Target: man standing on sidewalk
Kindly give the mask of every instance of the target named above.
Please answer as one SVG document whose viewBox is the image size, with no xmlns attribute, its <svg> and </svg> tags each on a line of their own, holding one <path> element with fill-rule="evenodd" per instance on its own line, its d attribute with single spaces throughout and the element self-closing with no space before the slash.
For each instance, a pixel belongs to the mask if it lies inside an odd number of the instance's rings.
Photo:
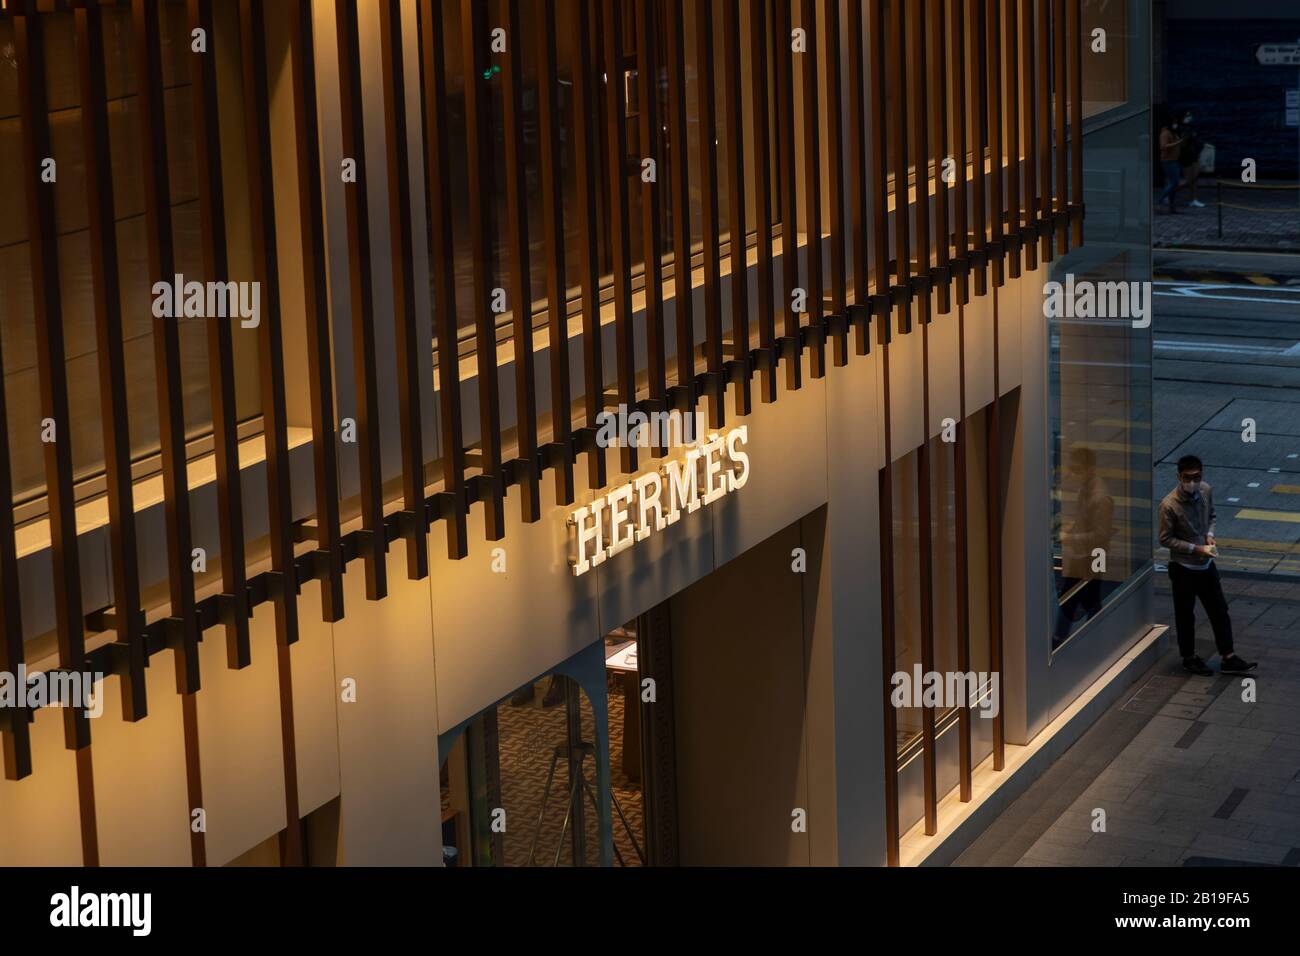
<svg viewBox="0 0 1300 956">
<path fill-rule="evenodd" d="M 1169 573 L 1173 594 L 1177 639 L 1185 671 L 1202 676 L 1212 676 L 1212 672 L 1195 652 L 1195 603 L 1198 597 L 1211 623 L 1223 673 L 1243 673 L 1257 666 L 1234 653 L 1230 617 L 1215 562 L 1215 514 L 1211 486 L 1203 481 L 1203 467 L 1199 457 L 1188 455 L 1179 459 L 1177 466 L 1179 484 L 1162 500 L 1159 510 L 1159 542 L 1170 551 Z"/>
</svg>

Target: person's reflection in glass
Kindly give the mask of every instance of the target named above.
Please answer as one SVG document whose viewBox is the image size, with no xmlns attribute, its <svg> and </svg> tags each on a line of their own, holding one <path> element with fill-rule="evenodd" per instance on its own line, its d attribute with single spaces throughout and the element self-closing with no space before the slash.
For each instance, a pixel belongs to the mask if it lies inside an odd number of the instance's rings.
<svg viewBox="0 0 1300 956">
<path fill-rule="evenodd" d="M 1057 584 L 1058 609 L 1053 640 L 1054 649 L 1064 642 L 1079 620 L 1086 621 L 1101 610 L 1103 574 L 1093 568 L 1104 568 L 1114 530 L 1113 523 L 1114 503 L 1103 480 L 1096 473 L 1096 455 L 1087 447 L 1076 447 L 1071 451 L 1066 478 L 1078 483 L 1074 521 L 1062 534 L 1062 571 Z"/>
</svg>

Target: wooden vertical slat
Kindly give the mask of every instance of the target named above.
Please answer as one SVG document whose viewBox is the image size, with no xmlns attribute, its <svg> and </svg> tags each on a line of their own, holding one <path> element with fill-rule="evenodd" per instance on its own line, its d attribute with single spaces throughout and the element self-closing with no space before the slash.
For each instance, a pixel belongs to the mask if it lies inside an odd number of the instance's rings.
<svg viewBox="0 0 1300 956">
<path fill-rule="evenodd" d="M 951 282 L 949 277 L 951 238 L 949 211 L 950 184 L 944 178 L 945 162 L 950 155 L 947 124 L 950 113 L 948 106 L 946 48 L 947 20 L 945 0 L 927 0 L 927 85 L 929 94 L 930 146 L 935 165 L 934 230 L 932 239 L 935 256 L 937 312 L 947 315 L 951 309 Z"/>
<path fill-rule="evenodd" d="M 111 177 L 88 175 L 85 182 L 99 389 L 109 524 L 109 542 L 116 645 L 127 663 L 121 680 L 123 720 L 136 721 L 147 714 L 145 671 L 147 657 L 141 601 L 132 481 L 125 355 L 117 248 L 116 223 Z M 107 113 L 102 15 L 97 1 L 75 9 L 82 149 L 87 168 L 112 169 Z"/>
<path fill-rule="evenodd" d="M 886 122 L 889 57 L 892 18 L 885 15 L 886 0 L 870 0 L 868 8 L 868 30 L 871 46 L 869 61 L 870 92 L 868 96 L 870 149 L 874 177 L 868 239 L 876 275 L 875 295 L 880 298 L 878 336 L 881 346 L 882 408 L 884 460 L 878 482 L 881 577 L 881 634 L 884 713 L 883 725 L 884 737 L 886 860 L 891 867 L 900 865 L 900 835 L 897 763 L 897 712 L 889 701 L 896 664 L 895 628 L 891 386 L 889 344 L 892 337 L 889 316 L 890 283 L 887 206 L 888 183 Z"/>
<path fill-rule="evenodd" d="M 970 151 L 968 147 L 967 109 L 966 100 L 969 90 L 966 56 L 966 21 L 964 0 L 956 0 L 950 4 L 951 26 L 947 34 L 952 128 L 951 149 L 955 163 L 952 193 L 954 210 L 953 215 L 954 253 L 957 265 L 956 294 L 959 305 L 967 305 L 970 295 L 970 256 L 969 212 L 971 204 L 971 190 L 968 178 Z"/>
<path fill-rule="evenodd" d="M 934 670 L 934 595 L 930 433 L 930 353 L 929 349 L 930 295 L 926 287 L 918 297 L 921 345 L 921 442 L 917 449 L 918 550 L 920 597 L 920 653 L 923 672 L 928 673 Z M 918 278 L 928 280 L 931 265 L 929 235 L 930 202 L 929 198 L 930 154 L 927 132 L 928 108 L 926 56 L 927 24 L 925 3 L 915 3 L 911 8 L 904 49 L 909 61 L 907 66 L 909 117 L 914 133 L 916 148 L 913 160 L 915 171 L 915 270 Z M 936 708 L 922 707 L 922 761 L 924 824 L 925 834 L 932 835 L 937 831 L 937 771 Z"/>
<path fill-rule="evenodd" d="M 609 78 L 604 95 L 608 194 L 608 230 L 615 323 L 616 383 L 619 403 L 628 411 L 635 407 L 637 369 L 631 295 L 631 240 L 628 191 L 628 147 L 624 76 L 627 68 L 623 48 L 623 0 L 602 0 L 604 16 L 603 31 L 603 72 Z M 629 474 L 637 469 L 638 455 L 636 445 L 620 442 L 619 452 L 620 470 Z"/>
<path fill-rule="evenodd" d="M 971 4 L 967 27 L 967 111 L 971 134 L 971 150 L 974 167 L 971 193 L 972 213 L 969 224 L 973 233 L 973 269 L 975 295 L 986 295 L 988 278 L 987 259 L 988 224 L 986 207 L 988 179 L 986 170 L 987 122 L 988 117 L 986 88 L 987 38 L 985 11 L 985 0 L 968 0 Z"/>
<path fill-rule="evenodd" d="M 663 219 L 661 204 L 661 189 L 657 174 L 653 182 L 641 177 L 641 243 L 644 273 L 646 364 L 649 400 L 657 408 L 664 409 L 666 398 L 665 342 L 662 267 Z M 638 132 L 642 158 L 653 158 L 657 167 L 663 164 L 663 139 L 658 98 L 659 94 L 658 31 L 659 6 L 656 0 L 639 0 L 635 6 L 636 53 L 638 81 Z"/>
<path fill-rule="evenodd" d="M 1081 14 L 1081 0 L 1069 0 L 1064 42 L 1069 50 L 1069 105 L 1071 131 L 1070 150 L 1070 172 L 1071 240 L 1076 245 L 1083 244 L 1083 116 L 1082 61 L 1086 47 Z"/>
<path fill-rule="evenodd" d="M 52 159 L 41 21 L 34 0 L 26 0 L 14 18 L 14 53 L 18 69 L 18 96 L 22 146 L 27 236 L 35 325 L 41 422 L 27 422 L 25 426 L 41 430 L 51 421 L 55 428 L 55 440 L 44 443 L 44 464 L 50 526 L 55 621 L 60 669 L 79 671 L 85 666 L 85 638 L 73 491 L 70 421 L 54 207 L 54 183 L 43 181 L 43 161 Z M 64 710 L 65 746 L 77 751 L 76 769 L 83 864 L 90 867 L 99 864 L 88 722 L 83 708 L 67 706 Z M 20 753 L 5 762 L 16 772 L 22 770 Z M 18 710 L 10 716 L 15 725 L 26 717 Z M 5 562 L 8 567 L 16 574 L 15 562 Z M 10 510 L 11 496 L 1 504 Z"/>
<path fill-rule="evenodd" d="M 821 58 L 818 48 L 815 0 L 802 0 L 800 26 L 805 32 L 806 51 L 797 58 L 802 71 L 802 99 L 805 227 L 808 322 L 810 331 L 810 373 L 814 379 L 825 375 L 825 336 L 823 288 L 821 192 L 821 155 L 825 146 L 821 141 L 819 108 L 818 69 Z"/>
<path fill-rule="evenodd" d="M 457 338 L 457 321 L 449 135 L 447 126 L 444 7 L 443 0 L 420 0 L 424 128 L 426 141 L 427 187 L 429 209 L 431 273 L 438 372 L 438 390 L 444 490 L 452 505 L 442 513 L 447 527 L 448 557 L 455 560 L 467 556 L 467 505 L 464 481 L 465 461 Z M 568 442 L 567 361 L 563 369 L 563 407 L 556 414 L 555 439 Z M 568 501 L 572 501 L 572 453 L 563 456 L 568 465 L 569 491 Z"/>
<path fill-rule="evenodd" d="M 1037 269 L 1038 249 L 1035 230 L 1038 217 L 1037 182 L 1038 156 L 1037 146 L 1038 130 L 1035 83 L 1036 76 L 1035 59 L 1036 54 L 1035 15 L 1036 0 L 1018 0 L 1020 23 L 1020 66 L 1021 94 L 1019 98 L 1022 124 L 1021 139 L 1025 155 L 1024 168 L 1024 191 L 1023 200 L 1025 240 L 1023 244 L 1025 267 L 1030 270 Z"/>
<path fill-rule="evenodd" d="M 579 279 L 582 313 L 586 426 L 589 431 L 598 428 L 604 393 L 598 272 L 599 266 L 597 185 L 598 181 L 598 147 L 595 129 L 596 98 L 594 88 L 593 62 L 588 31 L 591 0 L 576 0 L 576 9 L 570 23 L 573 48 L 577 53 L 577 74 L 573 79 L 573 132 L 575 161 L 574 174 L 577 185 L 579 246 Z M 604 451 L 593 442 L 588 447 L 588 483 L 594 490 L 606 484 L 606 465 Z M 463 0 L 462 13 L 473 4 L 473 0 Z"/>
<path fill-rule="evenodd" d="M 286 864 L 297 865 L 302 861 L 291 671 L 290 645 L 298 640 L 297 573 L 294 561 L 291 494 L 280 299 L 280 279 L 277 248 L 271 146 L 270 94 L 268 89 L 265 8 L 262 0 L 240 0 L 239 12 L 243 86 L 245 94 L 245 143 L 248 180 L 251 250 L 254 273 L 263 290 L 261 319 L 258 329 L 259 372 L 267 469 L 268 518 L 272 574 L 270 596 L 274 603 L 283 765 L 287 823 L 283 851 Z"/>
<path fill-rule="evenodd" d="M 932 275 L 930 218 L 932 213 L 929 191 L 931 162 L 933 157 L 936 175 L 942 171 L 937 148 L 943 139 L 938 129 L 942 121 L 933 119 L 929 85 L 932 75 L 927 46 L 941 50 L 942 38 L 937 25 L 927 18 L 927 4 L 916 3 L 909 38 L 913 84 L 910 97 L 917 146 L 916 165 L 916 228 L 917 270 L 923 276 Z M 935 667 L 934 576 L 934 542 L 932 526 L 932 467 L 930 433 L 931 411 L 931 379 L 929 329 L 932 308 L 927 277 L 927 286 L 919 303 L 921 315 L 922 401 L 922 439 L 917 451 L 919 520 L 920 528 L 921 653 L 923 671 L 929 672 Z M 938 780 L 937 773 L 936 709 L 927 706 L 922 713 L 924 829 L 930 836 L 937 831 Z M 944 242 L 944 227 L 936 217 L 934 234 L 935 242 Z M 927 135 L 927 124 L 934 126 L 933 138 Z"/>
<path fill-rule="evenodd" d="M 80 831 L 83 866 L 89 868 L 99 866 L 98 833 L 94 784 L 94 776 L 92 750 L 89 745 L 75 751 L 74 758 L 78 794 Z"/>
<path fill-rule="evenodd" d="M 968 463 L 969 425 L 967 419 L 965 341 L 965 306 L 958 305 L 958 379 L 959 411 L 955 447 L 955 513 L 957 668 L 962 673 L 970 673 L 969 540 L 970 508 L 967 471 Z M 971 702 L 959 702 L 958 751 L 959 789 L 961 802 L 972 800 L 972 741 Z"/>
<path fill-rule="evenodd" d="M 886 852 L 887 866 L 900 865 L 900 837 L 898 771 L 897 712 L 890 699 L 894 686 L 892 678 L 896 671 L 896 618 L 894 594 L 894 509 L 893 504 L 891 383 L 888 333 L 884 333 L 881 345 L 882 401 L 884 462 L 878 476 L 881 603 L 882 693 L 883 706 Z M 888 326 L 888 315 L 882 317 L 881 326 Z"/>
<path fill-rule="evenodd" d="M 886 344 L 891 338 L 889 298 L 890 280 L 887 205 L 888 183 L 886 128 L 887 86 L 887 25 L 884 8 L 885 0 L 869 0 L 867 23 L 870 48 L 867 74 L 871 85 L 867 96 L 869 152 L 872 175 L 867 244 L 871 267 L 875 274 L 874 295 L 877 303 L 872 313 L 878 317 L 878 341 Z"/>
<path fill-rule="evenodd" d="M 989 572 L 990 655 L 990 672 L 1001 675 L 1003 670 L 1002 599 L 1002 528 L 1001 475 L 1000 323 L 998 291 L 994 289 L 992 294 L 993 318 L 993 373 L 994 399 L 990 407 L 990 419 L 987 430 L 987 556 Z M 1002 696 L 1002 683 L 999 679 L 997 708 L 993 721 L 993 769 L 1001 771 L 1005 764 L 1005 718 Z"/>
<path fill-rule="evenodd" d="M 199 688 L 198 647 L 199 630 L 195 611 L 189 493 L 186 469 L 185 424 L 182 397 L 179 329 L 177 317 L 154 317 L 153 330 L 156 390 L 166 517 L 171 629 L 169 639 L 176 647 L 177 688 L 179 693 L 193 693 Z M 171 282 L 174 277 L 174 252 L 161 63 L 161 42 L 158 5 L 144 0 L 133 0 L 133 39 L 140 128 L 148 271 L 151 282 Z"/>
<path fill-rule="evenodd" d="M 0 441 L 0 670 L 15 675 L 25 660 L 13 508 L 13 492 L 9 441 Z M 14 706 L 0 709 L 0 746 L 3 750 L 5 779 L 18 780 L 30 775 L 32 768 L 29 717 L 27 709 Z M 7 434 L 14 424 L 8 418 L 5 391 L 0 375 L 0 429 Z M 0 369 L 4 369 L 4 344 L 0 335 Z"/>
<path fill-rule="evenodd" d="M 730 272 L 732 359 L 731 363 L 735 412 L 740 417 L 751 413 L 751 397 L 749 359 L 749 311 L 745 171 L 741 46 L 740 0 L 725 0 L 723 7 L 723 29 L 724 63 L 723 72 L 724 108 L 726 112 L 728 227 L 730 238 Z M 756 103 L 756 111 L 765 108 L 766 103 Z"/>
<path fill-rule="evenodd" d="M 826 110 L 827 116 L 827 130 L 824 148 L 828 153 L 828 191 L 830 244 L 831 310 L 836 319 L 832 330 L 834 366 L 841 367 L 848 363 L 847 282 L 844 181 L 845 177 L 841 40 L 839 0 L 829 0 L 824 7 L 827 78 Z"/>
<path fill-rule="evenodd" d="M 922 413 L 924 425 L 921 444 L 917 447 L 918 543 L 920 618 L 920 654 L 922 673 L 932 673 L 935 666 L 933 539 L 931 489 L 932 483 L 929 433 L 930 393 L 929 347 L 929 322 L 920 323 L 922 362 Z M 922 764 L 924 831 L 928 836 L 937 833 L 937 769 L 936 708 L 924 705 L 921 709 L 922 727 Z"/>
<path fill-rule="evenodd" d="M 852 270 L 854 294 L 852 313 L 855 330 L 855 354 L 862 355 L 869 353 L 870 279 L 868 236 L 870 215 L 868 198 L 867 107 L 865 96 L 866 72 L 864 38 L 863 3 L 851 2 L 847 5 L 847 24 L 849 55 L 849 142 L 850 152 L 849 189 L 850 221 L 852 232 Z"/>
<path fill-rule="evenodd" d="M 55 427 L 55 440 L 42 444 L 50 526 L 55 613 L 60 667 L 79 670 L 86 654 L 73 490 L 68 389 L 54 210 L 54 182 L 43 181 L 43 162 L 52 157 L 45 78 L 42 20 L 31 0 L 18 9 L 14 21 L 14 51 L 18 66 L 18 91 L 22 146 L 27 239 L 35 321 L 40 415 Z M 68 748 L 81 748 L 89 744 L 89 728 L 80 708 L 65 709 L 65 737 Z M 46 421 L 32 421 L 19 425 L 41 432 Z"/>
<path fill-rule="evenodd" d="M 563 190 L 563 160 L 557 96 L 556 0 L 541 0 L 542 25 L 536 36 L 538 57 L 538 132 L 540 163 L 550 356 L 552 443 L 560 449 L 555 466 L 556 503 L 563 506 L 574 502 L 574 459 L 572 443 L 571 402 Z M 659 279 L 651 279 L 660 272 L 657 256 L 647 262 L 647 308 L 662 335 Z M 441 116 L 431 117 L 430 110 L 444 113 L 441 77 L 436 96 L 426 93 L 426 125 L 431 122 L 446 125 Z M 447 230 L 446 247 L 450 251 L 450 223 L 436 221 L 435 230 Z M 658 235 L 658 209 L 654 208 L 654 232 Z M 445 129 L 437 132 L 438 142 L 445 142 Z M 430 168 L 430 181 L 442 171 Z M 662 336 L 658 352 L 662 363 Z M 454 343 L 455 328 L 448 329 Z M 452 264 L 449 256 L 446 263 L 449 270 Z M 425 16 L 439 15 L 432 11 Z"/>
<path fill-rule="evenodd" d="M 354 175 L 343 178 L 349 273 L 349 296 L 351 317 L 354 385 L 356 398 L 356 434 L 359 453 L 360 493 L 362 532 L 360 550 L 364 558 L 367 600 L 380 600 L 387 594 L 386 554 L 387 542 L 383 512 L 381 431 L 374 328 L 373 283 L 370 236 L 361 73 L 356 0 L 337 0 L 335 8 L 337 38 L 342 154 L 344 162 L 354 163 Z M 467 140 L 473 139 L 473 131 L 467 127 Z M 485 442 L 496 439 L 496 430 Z"/>
<path fill-rule="evenodd" d="M 697 95 L 701 158 L 700 193 L 703 241 L 705 346 L 710 427 L 719 428 L 724 424 L 725 382 L 723 376 L 721 309 L 720 242 L 716 91 L 714 63 L 712 3 L 695 3 Z"/>
<path fill-rule="evenodd" d="M 24 646 L 21 617 L 21 598 L 17 570 L 17 558 L 13 510 L 11 506 L 13 498 L 9 442 L 0 442 L 0 670 L 14 674 L 24 662 Z M 31 773 L 31 750 L 27 710 L 15 707 L 0 709 L 0 747 L 3 751 L 5 778 L 14 780 L 21 779 Z M 7 433 L 12 425 L 8 420 L 3 383 L 0 381 L 0 429 Z M 5 367 L 3 341 L 0 335 L 0 370 Z"/>
<path fill-rule="evenodd" d="M 232 319 L 210 315 L 207 320 L 207 347 L 217 485 L 218 524 L 221 559 L 223 622 L 226 636 L 228 666 L 239 669 L 251 663 L 248 602 L 243 527 L 243 499 L 239 465 Z M 229 278 L 215 62 L 213 10 L 211 0 L 188 0 L 188 24 L 191 31 L 202 30 L 207 38 L 207 53 L 190 52 L 189 60 L 199 206 L 200 252 L 206 279 L 225 283 Z"/>
<path fill-rule="evenodd" d="M 768 404 L 777 398 L 775 314 L 773 296 L 775 292 L 772 256 L 772 184 L 770 112 L 773 97 L 770 85 L 769 60 L 768 1 L 749 3 L 749 32 L 750 74 L 753 108 L 751 151 L 753 155 L 755 205 L 757 313 L 760 346 L 764 355 L 760 378 L 761 401 Z"/>
<path fill-rule="evenodd" d="M 666 43 L 669 57 L 668 96 L 668 147 L 670 163 L 674 288 L 675 296 L 677 385 L 694 394 L 694 334 L 691 256 L 690 173 L 686 80 L 685 19 L 684 0 L 665 0 Z M 688 412 L 693 406 L 693 400 L 683 410 Z"/>
<path fill-rule="evenodd" d="M 203 808 L 202 769 L 198 724 L 197 694 L 187 694 L 181 696 L 182 712 L 182 731 L 186 778 L 187 800 L 191 815 L 195 808 Z M 191 864 L 195 867 L 207 866 L 206 851 L 206 834 L 204 830 L 196 830 L 190 827 Z"/>
<path fill-rule="evenodd" d="M 428 519 L 425 496 L 420 370 L 427 357 L 427 344 L 418 339 L 415 312 L 414 271 L 405 76 L 400 0 L 380 0 L 378 5 L 384 118 L 390 254 L 402 472 L 403 510 L 400 519 L 406 546 L 408 579 L 419 580 L 428 575 Z M 527 334 L 516 338 L 516 367 L 526 367 L 531 381 L 531 323 L 526 321 Z M 529 482 L 521 482 L 526 512 Z M 525 234 L 524 285 L 527 281 L 526 239 Z M 520 423 L 522 451 L 526 424 Z M 532 501 L 536 503 L 534 472 Z M 532 420 L 535 427 L 535 407 Z"/>
<path fill-rule="evenodd" d="M 1004 2 L 1005 56 L 1005 125 L 1009 166 L 1007 176 L 1007 222 L 1008 270 L 1012 279 L 1021 276 L 1021 246 L 1020 235 L 1022 212 L 1020 185 L 1021 161 L 1019 104 L 1021 96 L 1019 77 L 1019 40 L 1017 10 L 1018 0 L 998 0 Z"/>
<path fill-rule="evenodd" d="M 914 186 L 914 231 L 911 255 L 914 259 L 914 278 L 910 284 L 916 288 L 918 314 L 922 323 L 928 324 L 931 319 L 931 238 L 930 166 L 932 157 L 931 144 L 927 135 L 931 109 L 928 96 L 926 46 L 928 28 L 925 2 L 915 2 L 910 9 L 910 23 L 906 31 L 905 55 L 908 60 L 905 70 L 908 87 L 907 100 L 909 112 L 908 120 L 915 143 L 915 152 L 911 158 Z"/>
<path fill-rule="evenodd" d="M 988 56 L 987 69 L 988 137 L 991 173 L 989 180 L 990 238 L 993 277 L 996 285 L 1000 287 L 1005 283 L 1005 272 L 1003 240 L 1005 216 L 1004 203 L 1004 169 L 1003 165 L 1004 145 L 1002 91 L 1002 45 L 1001 0 L 992 0 L 987 7 L 988 18 L 986 35 Z"/>
<path fill-rule="evenodd" d="M 322 618 L 326 623 L 341 620 L 344 608 L 343 589 L 344 562 L 340 537 L 340 513 L 331 331 L 326 267 L 319 125 L 316 96 L 315 51 L 311 0 L 293 0 L 288 8 L 292 90 L 295 119 L 295 153 L 298 185 L 297 206 L 303 268 L 303 306 L 306 319 L 307 353 L 311 371 L 309 379 L 316 519 L 316 557 L 321 583 Z"/>
<path fill-rule="evenodd" d="M 1040 256 L 1046 263 L 1054 259 L 1052 219 L 1052 108 L 1050 82 L 1051 42 L 1049 10 L 1047 5 L 1051 0 L 1040 0 L 1036 5 L 1035 23 L 1037 63 L 1035 71 L 1035 83 L 1037 107 L 1036 129 L 1038 165 L 1037 185 L 1039 192 L 1038 221 L 1040 241 Z"/>
<path fill-rule="evenodd" d="M 1052 32 L 1053 86 L 1054 98 L 1053 123 L 1055 146 L 1055 175 L 1053 185 L 1056 239 L 1059 255 L 1069 251 L 1069 234 L 1066 218 L 1068 210 L 1068 178 L 1067 125 L 1068 121 L 1066 47 L 1065 0 L 1052 0 Z"/>
<path fill-rule="evenodd" d="M 798 221 L 795 144 L 793 73 L 794 57 L 791 41 L 791 4 L 786 0 L 776 0 L 773 6 L 774 43 L 776 74 L 775 95 L 777 115 L 779 212 L 781 219 L 783 315 L 783 337 L 780 343 L 781 357 L 786 366 L 786 388 L 792 390 L 800 388 L 802 375 L 802 345 L 799 314 L 793 309 L 793 301 L 799 288 Z"/>
<path fill-rule="evenodd" d="M 254 276 L 262 288 L 260 322 L 257 328 L 260 384 L 267 469 L 268 522 L 272 572 L 277 582 L 271 592 L 275 603 L 277 641 L 286 645 L 297 641 L 297 582 L 293 546 L 293 524 L 287 430 L 284 359 L 280 309 L 280 280 L 276 240 L 269 95 L 266 73 L 266 44 L 263 0 L 239 0 L 243 87 L 245 92 L 245 144 L 248 181 L 251 249 Z"/>
<path fill-rule="evenodd" d="M 891 114 L 892 122 L 888 134 L 892 163 L 894 208 L 893 223 L 895 274 L 894 294 L 899 332 L 911 332 L 911 311 L 910 264 L 911 254 L 909 212 L 910 205 L 908 120 L 909 110 L 905 53 L 907 46 L 905 2 L 890 2 L 889 7 L 886 47 L 887 73 L 886 83 L 892 84 L 895 95 Z"/>
<path fill-rule="evenodd" d="M 505 0 L 503 8 L 507 41 L 501 76 L 502 87 L 507 237 L 506 248 L 509 276 L 509 298 L 512 320 L 516 398 L 516 424 L 518 471 L 516 477 L 519 488 L 522 520 L 529 524 L 541 518 L 537 444 L 537 414 L 533 340 L 530 248 L 529 243 L 527 162 L 524 146 L 524 33 L 518 0 Z"/>
</svg>

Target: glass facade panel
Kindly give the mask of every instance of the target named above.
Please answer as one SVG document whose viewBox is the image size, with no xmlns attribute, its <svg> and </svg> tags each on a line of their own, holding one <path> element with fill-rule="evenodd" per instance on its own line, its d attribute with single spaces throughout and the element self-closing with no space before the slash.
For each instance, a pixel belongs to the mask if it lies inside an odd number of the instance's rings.
<svg viewBox="0 0 1300 956">
<path fill-rule="evenodd" d="M 1152 559 L 1151 388 L 1150 119 L 1146 108 L 1111 119 L 1099 115 L 1085 129 L 1083 144 L 1084 199 L 1087 210 L 1087 244 L 1052 263 L 1049 279 L 1063 285 L 1061 314 L 1048 315 L 1053 576 L 1058 608 L 1050 645 L 1059 647 L 1101 611 Z M 1126 46 L 1123 92 L 1132 102 L 1146 103 L 1148 70 L 1139 62 L 1137 45 Z M 1145 2 L 1126 4 L 1128 20 L 1147 13 Z M 1091 88 L 1085 72 L 1085 98 Z"/>
<path fill-rule="evenodd" d="M 1131 18 L 1136 11 L 1129 8 L 1146 5 L 1125 0 L 1082 0 L 1081 12 L 1083 31 L 1093 53 L 1083 58 L 1083 115 L 1085 119 L 1127 104 L 1130 96 L 1130 56 L 1142 56 L 1138 38 L 1146 35 Z M 1124 68 L 1116 68 L 1114 64 L 1123 64 Z"/>
</svg>

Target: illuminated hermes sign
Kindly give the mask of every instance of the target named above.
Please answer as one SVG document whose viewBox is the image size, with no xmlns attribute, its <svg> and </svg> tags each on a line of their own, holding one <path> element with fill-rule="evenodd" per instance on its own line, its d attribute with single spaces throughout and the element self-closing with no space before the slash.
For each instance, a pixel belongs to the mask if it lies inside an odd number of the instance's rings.
<svg viewBox="0 0 1300 956">
<path fill-rule="evenodd" d="M 681 460 L 673 460 L 610 491 L 571 513 L 568 522 L 571 529 L 571 563 L 574 575 L 581 575 L 621 551 L 678 521 L 683 511 L 692 513 L 743 487 L 748 481 L 750 470 L 749 455 L 743 450 L 747 442 L 748 426 L 738 426 L 722 434 L 713 434 L 694 447 Z"/>
</svg>

